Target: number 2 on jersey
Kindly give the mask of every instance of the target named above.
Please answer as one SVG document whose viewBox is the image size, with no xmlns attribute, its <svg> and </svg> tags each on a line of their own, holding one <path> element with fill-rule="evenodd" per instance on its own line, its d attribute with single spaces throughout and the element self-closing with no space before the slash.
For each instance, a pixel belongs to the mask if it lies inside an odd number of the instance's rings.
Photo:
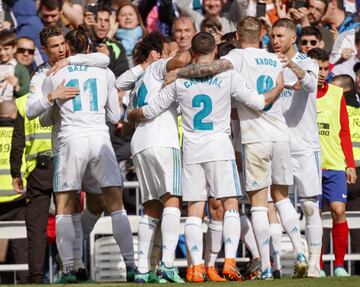
<svg viewBox="0 0 360 287">
<path fill-rule="evenodd" d="M 90 99 L 90 111 L 98 111 L 98 107 L 97 86 L 97 82 L 95 78 L 91 78 L 87 80 L 86 80 L 83 85 L 83 90 L 84 92 L 88 90 L 89 91 Z M 82 110 L 82 106 L 81 101 L 80 94 L 79 94 L 72 98 L 73 108 L 74 112 Z M 65 86 L 70 87 L 74 87 L 78 89 L 80 89 L 79 87 L 79 83 L 78 79 L 71 79 L 71 80 L 67 82 Z"/>
<path fill-rule="evenodd" d="M 262 75 L 258 77 L 257 82 L 257 90 L 259 94 L 262 94 L 268 92 L 273 88 L 274 84 L 272 79 L 270 76 Z M 272 105 L 272 103 L 268 105 L 262 110 L 265 111 L 265 112 L 271 109 Z"/>
<path fill-rule="evenodd" d="M 193 119 L 193 129 L 196 130 L 213 130 L 213 123 L 211 122 L 203 122 L 203 121 L 212 111 L 212 102 L 211 98 L 207 95 L 203 94 L 199 94 L 194 97 L 192 101 L 192 107 L 199 108 L 203 108 L 197 113 L 196 113 Z"/>
</svg>

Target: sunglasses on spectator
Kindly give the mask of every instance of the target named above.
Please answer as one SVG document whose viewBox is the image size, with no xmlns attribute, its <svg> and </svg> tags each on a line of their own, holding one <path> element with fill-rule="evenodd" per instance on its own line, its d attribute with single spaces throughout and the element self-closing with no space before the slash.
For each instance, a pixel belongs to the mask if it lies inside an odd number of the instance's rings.
<svg viewBox="0 0 360 287">
<path fill-rule="evenodd" d="M 308 44 L 309 42 L 311 46 L 313 46 L 317 45 L 318 41 L 316 40 L 301 40 L 301 44 L 304 46 Z"/>
<path fill-rule="evenodd" d="M 34 55 L 35 50 L 33 49 L 19 48 L 17 48 L 17 53 L 21 53 L 23 54 L 27 52 L 31 55 Z"/>
</svg>

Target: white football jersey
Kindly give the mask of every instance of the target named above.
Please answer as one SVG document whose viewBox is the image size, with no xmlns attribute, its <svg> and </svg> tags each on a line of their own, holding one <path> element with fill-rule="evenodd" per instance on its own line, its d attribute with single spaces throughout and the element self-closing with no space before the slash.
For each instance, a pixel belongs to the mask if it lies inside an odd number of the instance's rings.
<svg viewBox="0 0 360 287">
<path fill-rule="evenodd" d="M 300 153 L 304 151 L 320 151 L 320 143 L 317 122 L 317 110 L 316 106 L 317 86 L 317 80 L 319 68 L 317 63 L 306 55 L 304 54 L 298 53 L 293 57 L 292 61 L 298 65 L 307 72 L 304 78 L 300 81 L 301 85 L 301 90 L 284 89 L 280 96 L 282 102 L 286 123 L 290 130 L 291 150 L 292 153 Z M 295 75 L 289 68 L 285 68 L 284 71 L 285 86 L 293 86 L 296 79 Z"/>
<path fill-rule="evenodd" d="M 268 92 L 276 86 L 276 79 L 280 72 L 283 71 L 282 64 L 275 54 L 270 53 L 263 49 L 253 48 L 246 48 L 244 49 L 232 49 L 227 56 L 221 57 L 230 61 L 236 71 L 238 71 L 244 78 L 248 87 L 255 89 L 260 93 Z M 265 107 L 263 111 L 256 111 L 238 102 L 236 104 L 241 124 L 241 131 L 242 143 L 248 143 L 270 141 L 289 141 L 289 132 L 284 118 L 280 99 L 278 98 L 271 104 Z"/>
<path fill-rule="evenodd" d="M 131 141 L 131 149 L 133 157 L 137 152 L 138 153 L 148 148 L 159 147 L 168 147 L 180 149 L 179 144 L 176 103 L 173 103 L 169 108 L 154 119 L 144 122 L 140 122 L 137 126 Z M 136 82 L 134 92 L 130 101 L 130 107 L 137 108 L 144 106 L 154 97 L 158 96 L 162 86 L 164 77 L 166 74 L 166 68 L 167 60 L 160 59 L 148 67 L 140 79 Z"/>
<path fill-rule="evenodd" d="M 194 79 L 178 79 L 173 83 L 165 87 L 161 92 L 159 96 L 151 99 L 146 106 L 143 107 L 144 116 L 148 119 L 155 117 L 170 106 L 176 101 L 179 103 L 182 114 L 183 138 L 183 152 L 184 164 L 197 163 L 219 160 L 227 160 L 234 159 L 234 152 L 230 137 L 230 126 L 231 96 L 255 109 L 262 110 L 264 107 L 265 102 L 263 94 L 259 95 L 256 91 L 249 89 L 246 85 L 244 80 L 238 72 L 232 70 L 210 77 Z"/>
<path fill-rule="evenodd" d="M 60 107 L 61 124 L 59 134 L 59 144 L 64 143 L 74 137 L 82 137 L 87 135 L 102 134 L 108 135 L 108 128 L 105 123 L 105 116 L 111 123 L 116 123 L 120 118 L 120 111 L 117 93 L 115 86 L 115 76 L 109 69 L 85 66 L 71 65 L 61 69 L 54 75 L 46 78 L 43 85 L 43 97 L 47 97 L 48 93 L 54 90 L 65 80 L 65 86 L 78 88 L 81 92 L 70 100 L 56 100 L 56 104 Z"/>
</svg>

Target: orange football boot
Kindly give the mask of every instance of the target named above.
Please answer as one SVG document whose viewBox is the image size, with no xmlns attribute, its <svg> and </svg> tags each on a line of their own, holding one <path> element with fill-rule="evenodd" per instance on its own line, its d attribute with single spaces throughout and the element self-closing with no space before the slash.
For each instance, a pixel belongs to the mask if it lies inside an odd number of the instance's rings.
<svg viewBox="0 0 360 287">
<path fill-rule="evenodd" d="M 206 269 L 206 274 L 210 281 L 217 282 L 226 282 L 227 280 L 219 275 L 217 271 L 214 266 L 207 266 Z"/>
<path fill-rule="evenodd" d="M 236 265 L 236 259 L 234 258 L 226 258 L 224 262 L 223 270 L 222 274 L 224 275 L 227 280 L 234 281 L 243 281 L 242 275 L 240 274 L 239 270 Z"/>
</svg>

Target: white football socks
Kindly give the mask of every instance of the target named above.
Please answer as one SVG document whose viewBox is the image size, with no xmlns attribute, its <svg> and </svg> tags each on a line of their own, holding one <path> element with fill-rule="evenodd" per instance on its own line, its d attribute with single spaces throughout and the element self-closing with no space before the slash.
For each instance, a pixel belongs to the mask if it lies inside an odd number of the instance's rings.
<svg viewBox="0 0 360 287">
<path fill-rule="evenodd" d="M 113 234 L 116 241 L 120 249 L 120 251 L 126 265 L 126 266 L 130 266 L 134 265 L 134 251 L 132 237 L 132 233 L 129 221 L 127 215 L 126 210 L 119 210 L 111 213 L 112 220 Z"/>
<path fill-rule="evenodd" d="M 223 222 L 221 221 L 214 220 L 210 220 L 207 231 L 206 236 L 205 257 L 205 266 L 215 266 L 215 262 L 220 251 L 222 246 L 223 240 Z"/>
<path fill-rule="evenodd" d="M 282 228 L 281 224 L 277 223 L 271 223 L 270 226 L 270 234 L 271 238 L 270 243 L 270 256 L 272 260 L 272 269 L 273 271 L 277 270 L 281 270 L 281 263 L 280 259 L 281 251 L 282 229 Z"/>
<path fill-rule="evenodd" d="M 203 241 L 202 222 L 202 218 L 196 217 L 189 217 L 186 219 L 185 228 L 185 233 L 186 243 L 192 260 L 192 264 L 194 265 L 198 265 L 203 263 L 202 257 L 203 255 Z"/>
<path fill-rule="evenodd" d="M 56 242 L 60 258 L 62 262 L 63 268 L 63 273 L 67 274 L 74 271 L 74 256 L 73 249 L 75 238 L 75 233 L 72 215 L 56 215 Z"/>
<path fill-rule="evenodd" d="M 180 209 L 173 207 L 166 207 L 163 211 L 161 227 L 162 239 L 162 261 L 166 267 L 173 267 L 175 258 L 175 252 L 179 237 L 180 229 Z"/>
<path fill-rule="evenodd" d="M 268 209 L 265 207 L 252 207 L 250 211 L 251 213 L 251 219 L 255 237 L 260 255 L 261 261 L 261 270 L 263 273 L 266 269 L 271 267 L 270 262 L 270 252 L 269 248 L 270 240 L 270 226 L 268 216 Z"/>
<path fill-rule="evenodd" d="M 239 212 L 236 210 L 228 210 L 224 212 L 223 229 L 223 235 L 225 255 L 225 258 L 236 258 L 237 250 L 239 245 L 240 235 L 240 219 Z"/>
<path fill-rule="evenodd" d="M 252 255 L 253 258 L 258 258 L 260 257 L 256 242 L 252 225 L 249 219 L 246 215 L 242 215 L 241 217 L 240 215 L 241 231 L 241 240 L 245 245 Z"/>
<path fill-rule="evenodd" d="M 154 240 L 155 233 L 159 220 L 159 219 L 147 215 L 143 215 L 139 223 L 138 236 L 138 268 L 139 272 L 144 273 L 148 273 L 151 269 L 151 253 Z"/>
<path fill-rule="evenodd" d="M 82 258 L 83 256 L 83 231 L 81 221 L 81 213 L 77 213 L 72 216 L 73 220 L 75 236 L 74 247 L 73 245 L 74 265 L 74 269 L 76 272 L 79 268 L 84 269 L 84 266 Z"/>
<path fill-rule="evenodd" d="M 294 250 L 295 258 L 299 254 L 305 254 L 304 247 L 301 241 L 301 236 L 298 215 L 294 207 L 289 199 L 285 199 L 275 203 L 276 208 L 280 216 L 281 222 L 292 243 Z"/>
</svg>

